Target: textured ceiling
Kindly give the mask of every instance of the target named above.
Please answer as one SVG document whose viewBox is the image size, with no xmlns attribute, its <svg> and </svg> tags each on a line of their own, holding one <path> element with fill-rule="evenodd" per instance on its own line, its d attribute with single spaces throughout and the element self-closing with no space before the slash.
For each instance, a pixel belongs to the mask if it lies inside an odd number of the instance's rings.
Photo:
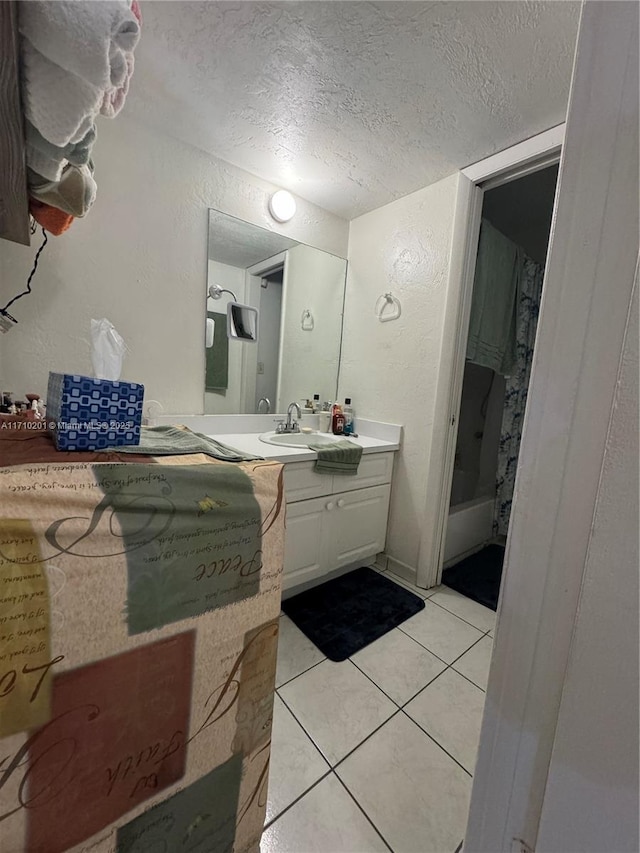
<svg viewBox="0 0 640 853">
<path fill-rule="evenodd" d="M 244 269 L 298 245 L 294 240 L 215 210 L 209 210 L 208 257 L 215 261 Z"/>
<path fill-rule="evenodd" d="M 580 6 L 572 0 L 499 2 L 423 2 L 416 0 L 321 2 L 186 2 L 144 2 L 144 30 L 136 55 L 136 73 L 125 111 L 158 129 L 205 150 L 348 219 L 393 200 L 564 120 Z"/>
</svg>

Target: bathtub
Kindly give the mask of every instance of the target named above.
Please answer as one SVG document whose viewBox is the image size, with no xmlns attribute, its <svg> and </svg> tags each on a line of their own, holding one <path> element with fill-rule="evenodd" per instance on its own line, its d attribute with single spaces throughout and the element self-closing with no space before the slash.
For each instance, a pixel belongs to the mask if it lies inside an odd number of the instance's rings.
<svg viewBox="0 0 640 853">
<path fill-rule="evenodd" d="M 483 545 L 493 538 L 494 497 L 483 496 L 451 507 L 449 512 L 446 533 L 444 552 L 444 563 L 445 567 L 480 549 Z"/>
</svg>

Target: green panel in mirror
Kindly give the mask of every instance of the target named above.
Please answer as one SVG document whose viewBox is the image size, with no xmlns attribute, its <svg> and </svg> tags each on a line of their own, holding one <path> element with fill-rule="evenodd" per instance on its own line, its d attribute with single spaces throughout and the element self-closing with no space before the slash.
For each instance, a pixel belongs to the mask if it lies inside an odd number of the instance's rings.
<svg viewBox="0 0 640 853">
<path fill-rule="evenodd" d="M 204 410 L 206 414 L 257 413 L 260 399 L 268 398 L 271 412 L 285 412 L 289 402 L 305 400 L 319 393 L 321 401 L 336 399 L 341 343 L 347 261 L 343 259 L 217 211 L 209 210 L 209 226 L 207 294 L 212 284 L 231 291 L 243 305 L 255 308 L 259 313 L 259 332 L 256 346 L 247 346 L 247 340 L 226 338 L 226 323 L 220 321 L 233 297 L 226 293 L 216 300 L 207 296 L 204 316 L 215 320 L 213 345 L 205 350 L 206 370 Z"/>
</svg>

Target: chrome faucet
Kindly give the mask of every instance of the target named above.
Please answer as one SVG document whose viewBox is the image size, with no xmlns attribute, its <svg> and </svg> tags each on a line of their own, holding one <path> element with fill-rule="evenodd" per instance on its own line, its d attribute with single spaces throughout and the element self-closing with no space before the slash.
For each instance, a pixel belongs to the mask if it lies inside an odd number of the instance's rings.
<svg viewBox="0 0 640 853">
<path fill-rule="evenodd" d="M 285 432 L 299 432 L 300 430 L 299 421 L 301 417 L 301 409 L 297 402 L 293 402 L 289 404 L 287 411 L 287 418 L 285 426 Z M 297 420 L 292 420 L 292 411 L 295 407 L 297 414 Z"/>
<path fill-rule="evenodd" d="M 295 402 L 291 402 L 287 410 L 287 416 L 286 421 L 277 418 L 273 420 L 277 421 L 276 433 L 280 434 L 291 433 L 300 433 L 299 419 L 301 418 L 301 411 L 300 406 Z M 292 412 L 294 408 L 297 410 L 297 420 L 292 420 Z"/>
<path fill-rule="evenodd" d="M 266 397 L 262 397 L 258 402 L 257 407 L 257 413 L 261 413 L 261 405 L 264 403 L 266 406 L 265 414 L 269 414 L 271 409 L 270 399 Z"/>
</svg>

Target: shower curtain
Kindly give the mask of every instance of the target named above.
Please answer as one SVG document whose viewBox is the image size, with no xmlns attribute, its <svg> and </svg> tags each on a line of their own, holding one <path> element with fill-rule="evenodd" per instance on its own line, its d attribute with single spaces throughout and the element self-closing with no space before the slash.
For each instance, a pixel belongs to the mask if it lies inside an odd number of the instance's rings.
<svg viewBox="0 0 640 853">
<path fill-rule="evenodd" d="M 495 535 L 507 535 L 533 352 L 544 272 L 544 267 L 529 257 L 522 248 L 503 234 L 484 218 L 481 224 L 473 293 L 466 359 L 504 375 L 506 379 L 505 398 L 498 454 L 493 529 Z"/>
<path fill-rule="evenodd" d="M 515 311 L 515 361 L 506 379 L 505 400 L 499 445 L 494 516 L 494 534 L 506 535 L 508 529 L 523 422 L 527 398 L 544 273 L 544 267 L 519 250 L 518 278 Z"/>
</svg>

